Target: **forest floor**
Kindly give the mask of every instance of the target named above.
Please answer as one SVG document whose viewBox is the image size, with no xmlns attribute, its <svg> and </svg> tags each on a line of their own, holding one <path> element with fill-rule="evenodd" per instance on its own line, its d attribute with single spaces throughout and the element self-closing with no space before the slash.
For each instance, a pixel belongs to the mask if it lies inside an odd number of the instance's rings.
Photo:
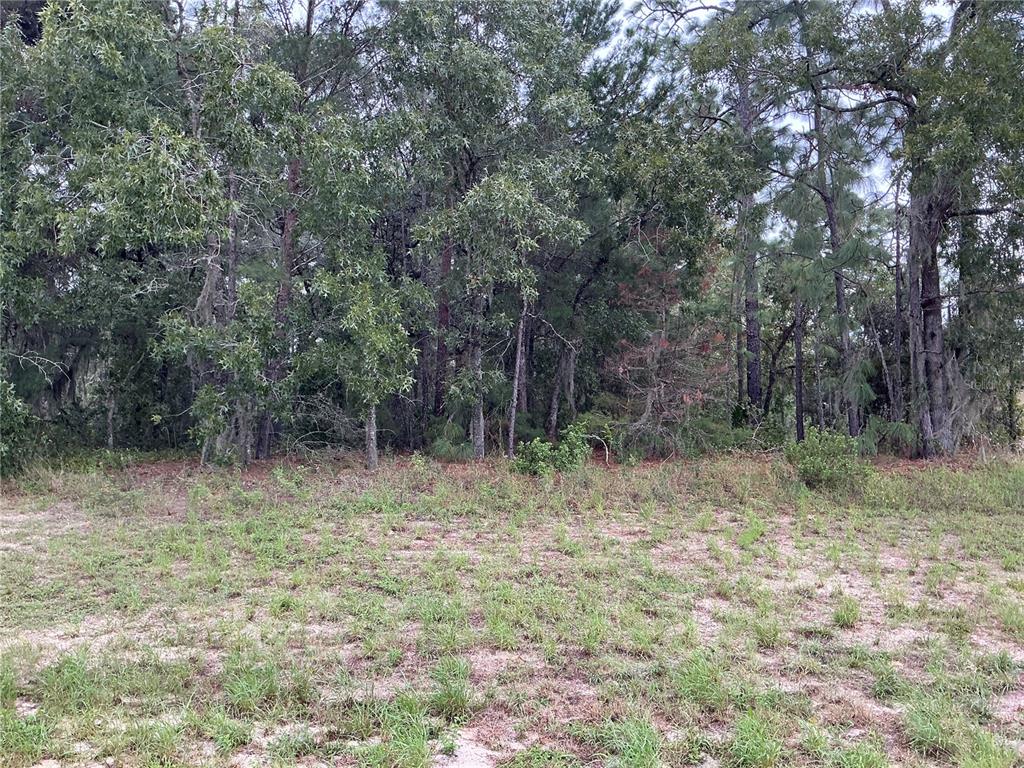
<svg viewBox="0 0 1024 768">
<path fill-rule="evenodd" d="M 375 477 L 342 461 L 263 463 L 245 472 L 201 469 L 191 461 L 142 462 L 113 469 L 37 470 L 5 491 L 0 507 L 0 766 L 261 766 L 265 765 L 468 766 L 836 766 L 840 768 L 953 765 L 995 768 L 1024 765 L 1024 463 L 1003 459 L 946 465 L 887 462 L 848 494 L 808 492 L 779 458 L 740 456 L 619 468 L 594 464 L 571 476 L 541 480 L 511 475 L 503 464 L 443 465 L 415 458 L 388 459 Z"/>
</svg>

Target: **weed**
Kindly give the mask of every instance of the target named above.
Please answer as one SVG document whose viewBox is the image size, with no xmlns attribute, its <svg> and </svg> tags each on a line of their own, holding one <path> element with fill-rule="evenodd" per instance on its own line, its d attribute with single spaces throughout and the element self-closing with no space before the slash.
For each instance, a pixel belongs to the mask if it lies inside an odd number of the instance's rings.
<svg viewBox="0 0 1024 768">
<path fill-rule="evenodd" d="M 6 662 L 0 662 L 0 709 L 12 707 L 15 701 L 17 693 L 17 685 L 13 669 Z"/>
<path fill-rule="evenodd" d="M 148 722 L 144 721 L 130 724 L 125 732 L 114 739 L 107 751 L 114 753 L 128 753 L 136 756 L 142 765 L 164 768 L 176 765 L 175 756 L 178 750 L 181 736 L 181 728 L 173 724 L 162 722 Z"/>
<path fill-rule="evenodd" d="M 277 758 L 292 760 L 317 753 L 317 743 L 315 738 L 307 727 L 302 727 L 298 729 L 279 735 L 270 745 L 270 751 Z"/>
<path fill-rule="evenodd" d="M 958 723 L 954 722 L 948 707 L 945 703 L 936 698 L 920 696 L 907 710 L 904 724 L 908 741 L 914 749 L 924 755 L 933 756 L 952 755 L 956 752 Z"/>
<path fill-rule="evenodd" d="M 229 702 L 236 712 L 244 714 L 266 714 L 275 708 L 282 693 L 281 677 L 279 667 L 267 660 L 260 660 L 248 654 L 236 654 L 229 659 L 223 675 L 223 686 Z"/>
<path fill-rule="evenodd" d="M 753 626 L 753 630 L 757 646 L 762 649 L 773 649 L 779 646 L 782 633 L 782 628 L 778 621 L 773 618 L 767 617 L 763 617 L 754 621 Z"/>
<path fill-rule="evenodd" d="M 581 624 L 579 637 L 581 647 L 587 654 L 594 655 L 598 652 L 609 631 L 610 627 L 608 620 L 601 613 L 589 612 Z"/>
<path fill-rule="evenodd" d="M 570 557 L 581 557 L 584 553 L 584 549 L 581 543 L 571 538 L 565 525 L 561 524 L 555 528 L 555 550 Z"/>
<path fill-rule="evenodd" d="M 714 712 L 721 711 L 727 705 L 728 695 L 724 682 L 724 671 L 717 661 L 701 650 L 693 654 L 674 671 L 673 680 L 676 689 L 683 698 L 695 704 L 702 709 Z"/>
<path fill-rule="evenodd" d="M 215 707 L 201 714 L 190 713 L 189 724 L 196 731 L 210 739 L 215 745 L 218 751 L 224 754 L 229 753 L 249 743 L 252 737 L 252 728 L 248 723 L 231 718 L 223 708 Z"/>
<path fill-rule="evenodd" d="M 898 760 L 879 739 L 853 740 L 846 722 L 827 730 L 807 725 L 828 697 L 864 686 L 899 713 L 899 747 L 912 746 L 919 762 L 1007 768 L 1014 758 L 993 730 L 996 697 L 1014 691 L 1022 668 L 1009 653 L 975 654 L 966 640 L 972 632 L 1024 632 L 1019 599 L 1024 583 L 1017 575 L 1020 470 L 915 468 L 911 480 L 885 471 L 869 476 L 855 494 L 809 492 L 781 464 L 732 458 L 607 471 L 597 466 L 539 483 L 480 465 L 471 473 L 435 464 L 395 462 L 377 482 L 286 471 L 272 477 L 214 470 L 194 480 L 133 485 L 125 474 L 54 475 L 44 497 L 23 487 L 6 522 L 14 545 L 0 559 L 4 627 L 15 639 L 0 655 L 0 766 L 12 768 L 76 758 L 81 743 L 123 764 L 143 768 L 204 759 L 226 764 L 238 750 L 270 766 L 342 759 L 375 768 L 419 767 L 456 748 L 461 726 L 497 714 L 526 749 L 506 761 L 514 768 L 577 768 L 587 761 L 626 766 L 699 764 L 709 758 L 735 768 L 805 764 L 829 768 L 875 768 Z M 850 644 L 868 606 L 884 605 L 887 625 L 908 631 L 892 634 L 889 653 Z M 827 621 L 812 623 L 802 613 L 836 575 L 863 575 L 861 591 L 826 598 Z M 81 622 L 73 653 L 53 656 L 57 628 L 87 614 L 101 621 Z M 557 714 L 582 696 L 591 725 L 561 726 Z M 497 662 L 478 687 L 466 660 L 481 655 Z M 824 682 L 802 693 L 784 690 L 781 681 L 808 675 Z M 49 530 L 54 495 L 61 500 L 62 528 Z M 963 606 L 937 600 L 954 584 Z M 184 509 L 184 519 L 163 519 L 170 508 Z M 727 727 L 729 740 L 706 735 Z M 805 722 L 799 745 L 791 731 Z"/>
<path fill-rule="evenodd" d="M 445 657 L 433 668 L 432 675 L 436 686 L 430 698 L 430 711 L 450 723 L 459 723 L 465 721 L 471 713 L 471 695 L 469 684 L 470 666 L 465 660 L 453 657 Z"/>
<path fill-rule="evenodd" d="M 381 743 L 362 749 L 359 755 L 361 764 L 370 768 L 426 768 L 430 763 L 430 739 L 432 734 L 427 721 L 427 711 L 418 698 L 408 692 L 397 695 L 394 701 L 383 705 L 377 715 L 377 722 L 381 736 Z"/>
<path fill-rule="evenodd" d="M 83 712 L 98 701 L 101 693 L 95 673 L 89 666 L 83 652 L 62 656 L 56 663 L 43 670 L 40 679 L 40 698 L 47 711 L 70 714 Z"/>
<path fill-rule="evenodd" d="M 607 722 L 600 728 L 599 739 L 608 757 L 607 765 L 617 768 L 656 768 L 661 765 L 660 755 L 662 747 L 662 737 L 647 718 L 633 717 L 625 720 Z"/>
<path fill-rule="evenodd" d="M 1000 741 L 992 734 L 981 729 L 976 729 L 972 735 L 969 745 L 963 750 L 964 754 L 959 758 L 959 765 L 963 768 L 1013 768 L 1019 764 L 1017 752 L 1010 746 Z"/>
<path fill-rule="evenodd" d="M 998 615 L 1006 631 L 1013 635 L 1019 639 L 1024 640 L 1024 604 L 1019 601 L 1012 601 L 1008 600 L 1001 603 L 998 608 Z"/>
<path fill-rule="evenodd" d="M 872 693 L 876 698 L 887 700 L 900 695 L 904 689 L 904 683 L 897 672 L 888 660 L 883 660 L 871 664 L 870 667 L 875 675 L 875 680 L 872 686 Z"/>
<path fill-rule="evenodd" d="M 761 539 L 767 532 L 767 526 L 763 520 L 754 512 L 750 512 L 748 516 L 746 527 L 738 535 L 737 542 L 741 548 L 748 549 L 755 543 Z"/>
<path fill-rule="evenodd" d="M 884 753 L 879 745 L 871 740 L 848 747 L 837 749 L 830 755 L 829 764 L 838 768 L 886 768 L 888 762 Z"/>
<path fill-rule="evenodd" d="M 728 750 L 731 763 L 739 768 L 770 768 L 778 764 L 782 757 L 783 745 L 776 725 L 765 715 L 754 712 L 746 712 L 737 719 L 732 738 Z"/>
<path fill-rule="evenodd" d="M 32 765 L 39 761 L 47 752 L 49 744 L 49 729 L 45 722 L 37 717 L 19 718 L 12 711 L 0 710 L 0 763 L 7 761 L 12 765 Z"/>
<path fill-rule="evenodd" d="M 836 626 L 845 629 L 853 628 L 859 620 L 860 616 L 860 604 L 855 598 L 845 595 L 841 595 L 838 600 L 833 615 L 833 620 Z"/>
</svg>

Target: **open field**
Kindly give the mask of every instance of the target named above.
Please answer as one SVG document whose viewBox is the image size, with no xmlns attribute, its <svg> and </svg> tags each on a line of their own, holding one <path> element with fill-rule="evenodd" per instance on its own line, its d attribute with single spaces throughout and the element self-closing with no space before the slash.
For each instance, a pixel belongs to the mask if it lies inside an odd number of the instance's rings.
<svg viewBox="0 0 1024 768">
<path fill-rule="evenodd" d="M 244 473 L 179 462 L 143 463 L 117 470 L 37 471 L 6 493 L 0 511 L 0 766 L 111 765 L 625 766 L 1013 766 L 1024 762 L 1024 464 L 999 461 L 954 467 L 892 464 L 870 475 L 855 493 L 833 496 L 807 491 L 779 458 L 741 457 L 608 468 L 595 464 L 572 476 L 543 480 L 513 476 L 501 464 L 444 466 L 416 458 L 387 461 L 376 476 L 337 464 L 261 464 Z"/>
</svg>

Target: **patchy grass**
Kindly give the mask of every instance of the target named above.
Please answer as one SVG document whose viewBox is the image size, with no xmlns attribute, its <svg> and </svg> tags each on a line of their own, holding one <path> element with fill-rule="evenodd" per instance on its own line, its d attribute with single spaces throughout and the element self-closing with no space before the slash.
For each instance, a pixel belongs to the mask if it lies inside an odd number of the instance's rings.
<svg viewBox="0 0 1024 768">
<path fill-rule="evenodd" d="M 880 466 L 849 491 L 810 492 L 782 459 L 743 457 L 613 468 L 590 466 L 570 475 L 529 479 L 509 473 L 503 464 L 441 465 L 419 458 L 391 460 L 376 477 L 342 464 L 258 463 L 245 472 L 202 470 L 186 461 L 77 463 L 74 470 L 35 468 L 0 505 L 0 767 L 20 768 L 49 760 L 68 766 L 289 765 L 574 767 L 579 766 L 962 766 L 1012 768 L 1021 764 L 1024 735 L 1024 466 L 1010 462 Z"/>
</svg>

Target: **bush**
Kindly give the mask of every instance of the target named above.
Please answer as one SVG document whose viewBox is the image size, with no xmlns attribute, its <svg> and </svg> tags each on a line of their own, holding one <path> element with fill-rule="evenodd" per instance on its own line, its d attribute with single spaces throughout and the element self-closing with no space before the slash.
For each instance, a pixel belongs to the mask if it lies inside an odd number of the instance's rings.
<svg viewBox="0 0 1024 768">
<path fill-rule="evenodd" d="M 426 436 L 428 441 L 427 453 L 433 457 L 442 461 L 464 461 L 473 458 L 473 448 L 471 443 L 467 441 L 463 428 L 452 421 L 437 419 L 428 428 Z"/>
<path fill-rule="evenodd" d="M 785 452 L 786 458 L 795 468 L 801 479 L 809 488 L 834 488 L 849 487 L 864 474 L 865 466 L 860 458 L 857 440 L 839 433 L 812 428 L 807 430 L 805 441 L 788 444 Z"/>
<path fill-rule="evenodd" d="M 15 394 L 13 386 L 8 382 L 0 380 L 0 476 L 9 476 L 15 474 L 23 468 L 30 452 L 33 435 L 33 419 L 28 405 Z"/>
<path fill-rule="evenodd" d="M 888 421 L 875 415 L 871 415 L 859 439 L 859 443 L 862 453 L 874 455 L 881 451 L 907 456 L 912 455 L 918 442 L 918 434 L 916 428 L 910 424 Z"/>
<path fill-rule="evenodd" d="M 565 429 L 557 446 L 546 440 L 536 438 L 520 447 L 519 452 L 512 463 L 513 470 L 519 473 L 544 476 L 552 474 L 556 471 L 565 472 L 580 468 L 585 463 L 591 452 L 590 444 L 581 426 L 574 424 Z"/>
<path fill-rule="evenodd" d="M 555 473 L 554 456 L 555 448 L 552 443 L 541 438 L 535 438 L 531 441 L 521 445 L 512 463 L 513 470 L 521 474 L 540 475 L 545 476 Z"/>
</svg>

